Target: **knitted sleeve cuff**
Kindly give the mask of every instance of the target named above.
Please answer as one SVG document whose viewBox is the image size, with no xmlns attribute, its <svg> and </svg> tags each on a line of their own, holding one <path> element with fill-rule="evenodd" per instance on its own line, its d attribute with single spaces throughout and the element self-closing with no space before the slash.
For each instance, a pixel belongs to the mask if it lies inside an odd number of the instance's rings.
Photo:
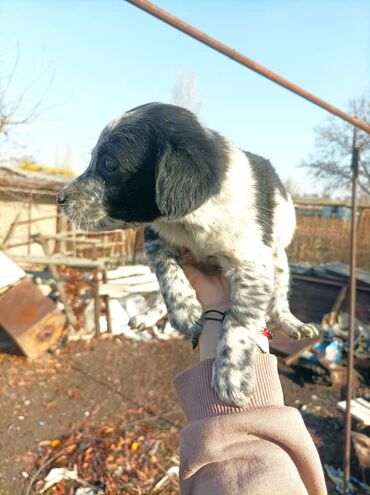
<svg viewBox="0 0 370 495">
<path fill-rule="evenodd" d="M 204 360 L 179 374 L 175 378 L 173 382 L 177 393 L 179 402 L 189 422 L 203 419 L 209 417 L 248 411 L 247 410 L 270 407 L 275 407 L 284 405 L 282 390 L 277 370 L 277 361 L 276 357 L 270 354 L 258 354 L 255 357 L 254 365 L 255 377 L 254 391 L 245 406 L 241 407 L 232 406 L 225 403 L 221 402 L 217 395 L 213 390 L 211 386 L 212 369 L 213 359 Z"/>
</svg>

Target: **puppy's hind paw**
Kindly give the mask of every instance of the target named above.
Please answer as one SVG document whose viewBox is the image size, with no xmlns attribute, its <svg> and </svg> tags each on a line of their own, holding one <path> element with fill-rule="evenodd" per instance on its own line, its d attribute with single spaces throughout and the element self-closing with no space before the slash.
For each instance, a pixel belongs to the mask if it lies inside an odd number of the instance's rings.
<svg viewBox="0 0 370 495">
<path fill-rule="evenodd" d="M 253 377 L 252 368 L 250 367 L 242 369 L 238 369 L 227 364 L 218 358 L 213 363 L 212 386 L 222 402 L 232 405 L 241 407 L 246 405 L 253 391 Z"/>
<path fill-rule="evenodd" d="M 319 332 L 317 328 L 312 324 L 304 324 L 299 327 L 299 332 L 301 336 L 301 338 L 315 338 L 319 336 Z"/>
<path fill-rule="evenodd" d="M 318 329 L 312 324 L 302 323 L 298 321 L 298 323 L 288 323 L 283 325 L 283 328 L 289 337 L 293 339 L 299 340 L 305 338 L 316 338 L 319 334 Z"/>
</svg>

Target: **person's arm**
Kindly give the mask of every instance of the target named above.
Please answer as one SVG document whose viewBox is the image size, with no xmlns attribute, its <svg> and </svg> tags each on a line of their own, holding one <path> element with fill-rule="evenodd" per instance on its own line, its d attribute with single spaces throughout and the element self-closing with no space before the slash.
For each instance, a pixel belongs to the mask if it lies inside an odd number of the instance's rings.
<svg viewBox="0 0 370 495">
<path fill-rule="evenodd" d="M 268 353 L 268 340 L 263 336 L 258 340 L 261 351 L 257 353 L 255 361 L 255 384 L 254 391 L 247 405 L 241 409 L 221 402 L 211 387 L 212 366 L 222 322 L 207 320 L 204 326 L 200 340 L 200 362 L 176 377 L 174 383 L 180 404 L 189 424 L 180 433 L 180 486 L 182 495 L 269 495 L 323 495 L 327 493 L 318 454 L 299 413 L 296 409 L 284 406 L 282 390 L 278 376 L 276 358 Z M 226 309 L 229 296 L 229 289 L 227 281 L 220 272 L 206 274 L 191 266 L 185 266 L 185 272 L 195 289 L 204 309 L 216 309 L 222 311 Z"/>
</svg>

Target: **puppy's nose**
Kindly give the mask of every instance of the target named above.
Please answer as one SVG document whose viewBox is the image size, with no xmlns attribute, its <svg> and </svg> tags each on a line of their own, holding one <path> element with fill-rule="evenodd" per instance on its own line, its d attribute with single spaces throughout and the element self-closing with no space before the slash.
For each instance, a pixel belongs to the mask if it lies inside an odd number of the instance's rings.
<svg viewBox="0 0 370 495">
<path fill-rule="evenodd" d="M 67 194 L 65 188 L 64 188 L 62 189 L 61 189 L 57 195 L 57 196 L 56 200 L 58 205 L 61 206 L 66 203 L 67 198 Z"/>
</svg>

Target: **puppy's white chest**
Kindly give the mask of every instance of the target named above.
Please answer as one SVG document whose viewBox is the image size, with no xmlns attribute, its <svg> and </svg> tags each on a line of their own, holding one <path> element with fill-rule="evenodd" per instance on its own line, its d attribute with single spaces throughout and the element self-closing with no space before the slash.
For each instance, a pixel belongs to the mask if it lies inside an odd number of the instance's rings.
<svg viewBox="0 0 370 495">
<path fill-rule="evenodd" d="M 157 226 L 158 231 L 163 238 L 172 245 L 177 248 L 184 248 L 189 250 L 192 254 L 196 261 L 201 262 L 206 260 L 210 256 L 214 255 L 217 249 L 215 244 L 211 242 L 209 232 L 207 232 L 199 226 L 190 226 L 178 223 L 179 224 L 162 224 Z"/>
</svg>

